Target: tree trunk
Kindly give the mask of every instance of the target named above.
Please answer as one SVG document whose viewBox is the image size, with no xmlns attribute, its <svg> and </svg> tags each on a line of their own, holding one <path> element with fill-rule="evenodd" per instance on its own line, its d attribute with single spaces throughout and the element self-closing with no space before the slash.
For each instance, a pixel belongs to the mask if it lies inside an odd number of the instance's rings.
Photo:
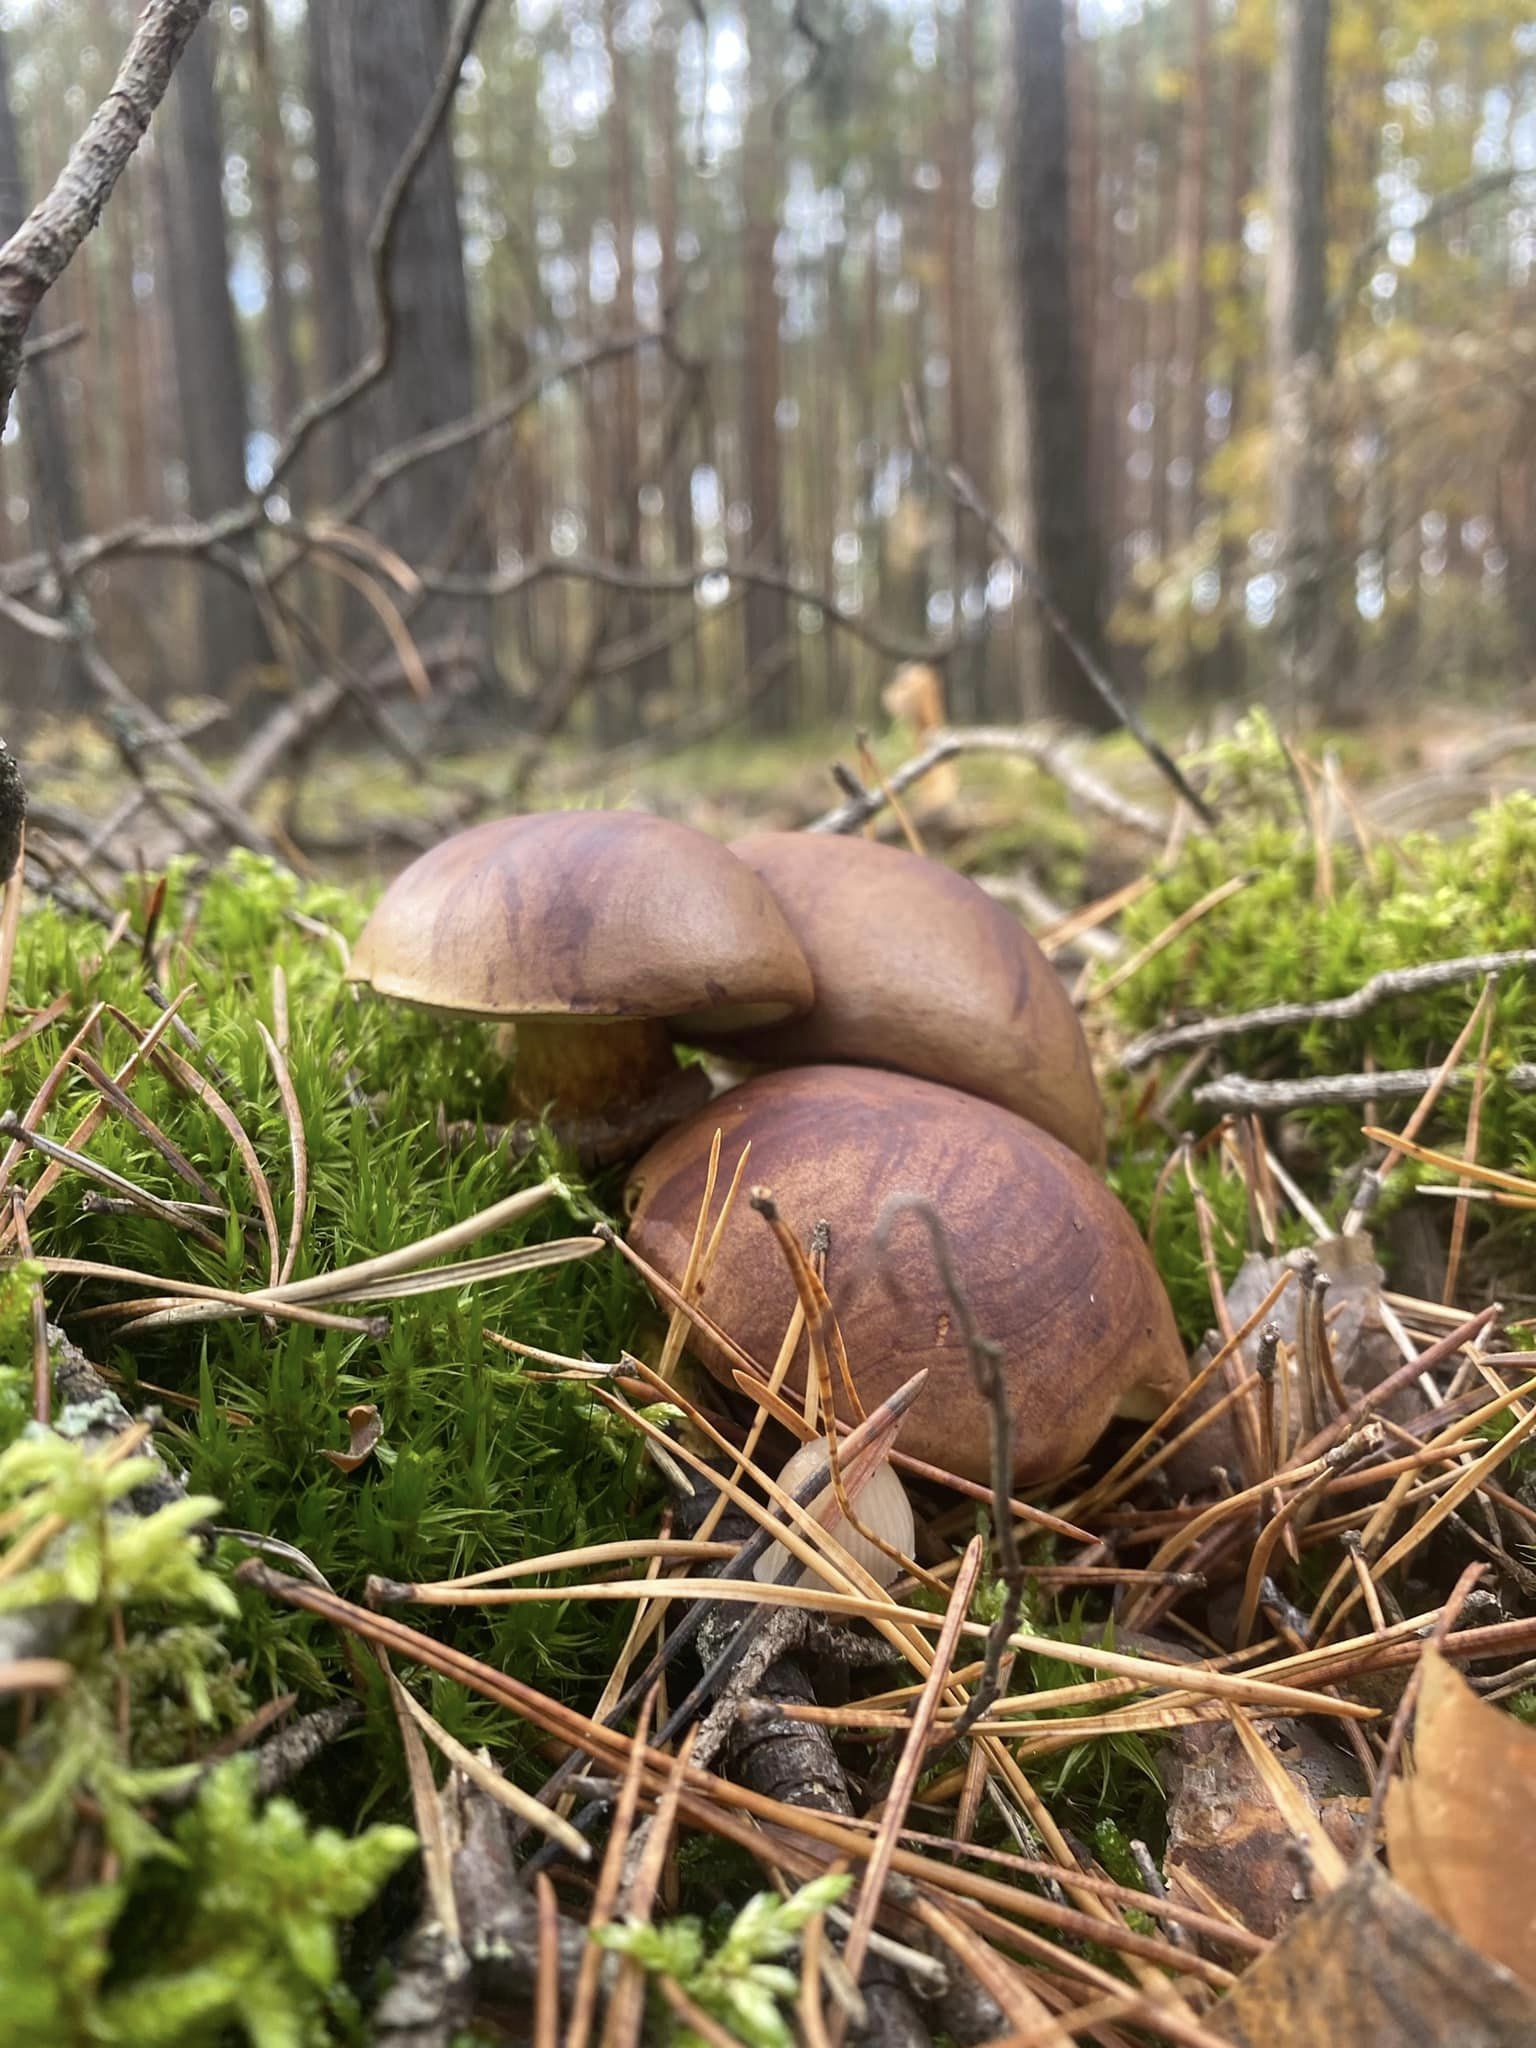
<svg viewBox="0 0 1536 2048">
<path fill-rule="evenodd" d="M 1324 404 L 1328 374 L 1326 323 L 1326 212 L 1330 0 L 1278 0 L 1276 60 L 1272 77 L 1268 182 L 1271 235 L 1266 300 L 1277 556 L 1282 585 L 1276 616 L 1284 712 L 1293 720 L 1312 719 L 1337 705 L 1337 611 L 1328 580 L 1332 564 L 1332 490 Z"/>
<path fill-rule="evenodd" d="M 256 120 L 257 162 L 255 166 L 258 210 L 267 281 L 266 334 L 271 363 L 270 426 L 278 436 L 297 411 L 301 395 L 295 347 L 292 300 L 288 277 L 288 256 L 284 240 L 285 204 L 282 169 L 288 154 L 282 125 L 279 94 L 273 64 L 266 0 L 250 0 L 250 33 Z"/>
<path fill-rule="evenodd" d="M 628 567 L 639 562 L 641 461 L 637 359 L 630 352 L 597 373 L 596 444 L 607 465 L 607 505 L 614 556 Z M 634 258 L 634 145 L 630 113 L 631 85 L 628 59 L 619 38 L 620 0 L 603 0 L 602 26 L 611 79 L 611 100 L 604 127 L 608 156 L 608 196 L 617 272 L 608 323 L 616 333 L 632 332 L 635 325 Z M 604 745 L 618 745 L 636 736 L 644 726 L 643 699 L 648 692 L 666 685 L 665 655 L 640 662 L 593 687 L 598 735 Z M 609 600 L 609 637 L 622 640 L 642 630 L 654 608 L 643 599 L 628 600 L 622 596 Z"/>
<path fill-rule="evenodd" d="M 747 486 L 751 517 L 750 558 L 756 567 L 775 568 L 784 562 L 781 471 L 777 416 L 780 393 L 779 299 L 776 288 L 775 244 L 777 236 L 778 168 L 772 109 L 778 83 L 772 57 L 776 45 L 761 16 L 753 26 L 751 57 L 751 96 L 741 163 L 745 225 L 742 248 L 746 290 L 744 352 L 744 430 Z M 777 592 L 754 588 L 744 602 L 747 670 L 756 677 L 775 656 L 789 629 L 785 601 Z M 749 716 L 753 729 L 769 733 L 787 730 L 791 721 L 791 680 L 788 669 L 754 697 Z"/>
<path fill-rule="evenodd" d="M 43 357 L 28 364 L 20 380 L 12 413 L 20 431 L 20 447 L 4 458 L 11 477 L 25 478 L 34 544 L 48 549 L 82 532 L 73 457 L 56 382 L 56 364 Z M 29 212 L 29 188 L 13 106 L 7 36 L 0 34 L 0 243 L 9 238 Z M 77 704 L 82 693 L 77 665 L 37 641 L 18 641 L 5 663 L 13 683 L 28 675 L 38 696 L 56 710 Z M 46 307 L 30 327 L 33 341 L 43 338 L 50 326 Z"/>
<path fill-rule="evenodd" d="M 1089 648 L 1100 648 L 1101 549 L 1091 510 L 1086 466 L 1087 422 L 1074 327 L 1069 252 L 1068 147 L 1063 0 L 1012 0 L 1012 72 L 1015 100 L 1009 131 L 1010 280 L 1014 293 L 1036 555 L 1034 564 L 1049 597 Z M 1042 708 L 1096 729 L 1114 722 L 1059 636 L 1049 633 L 1043 645 Z"/>
<path fill-rule="evenodd" d="M 1175 313 L 1172 446 L 1181 473 L 1172 483 L 1170 508 L 1171 540 L 1176 547 L 1192 538 L 1198 523 L 1205 444 L 1205 386 L 1203 370 L 1205 315 L 1206 179 L 1210 123 L 1209 0 L 1190 0 L 1189 89 L 1182 108 L 1176 214 L 1178 280 Z"/>
<path fill-rule="evenodd" d="M 306 8 L 307 62 L 306 93 L 313 130 L 312 150 L 315 164 L 315 218 L 310 290 L 314 309 L 320 383 L 328 387 L 339 380 L 360 353 L 351 284 L 354 256 L 349 237 L 345 169 L 339 125 L 344 53 L 340 46 L 341 17 L 322 5 Z M 338 496 L 352 473 L 352 415 L 344 411 L 321 428 L 316 441 L 321 459 L 312 458 L 308 472 L 322 496 Z"/>
<path fill-rule="evenodd" d="M 398 221 L 388 286 L 395 315 L 393 352 L 388 372 L 357 410 L 356 430 L 374 454 L 469 414 L 474 402 L 473 348 L 449 126 L 444 125 L 422 161 Z M 353 280 L 361 305 L 360 332 L 372 331 L 372 283 L 361 260 L 378 202 L 429 102 L 444 53 L 450 11 L 436 0 L 370 0 L 344 8 L 337 22 L 346 57 L 342 113 Z M 373 502 L 368 526 L 415 568 L 452 561 L 465 568 L 484 561 L 483 526 L 473 500 L 477 450 L 456 449 L 414 465 Z M 476 613 L 475 630 L 483 630 L 484 608 L 436 599 L 414 613 L 413 628 L 426 636 L 465 623 L 466 608 Z"/>
<path fill-rule="evenodd" d="M 228 286 L 228 245 L 222 193 L 225 156 L 215 82 L 216 34 L 209 20 L 194 34 L 176 71 L 167 100 L 171 117 L 164 130 L 164 227 L 168 242 L 168 278 L 189 514 L 198 519 L 240 502 L 246 495 L 247 402 L 238 331 Z M 268 659 L 267 641 L 253 603 L 224 576 L 200 568 L 198 585 L 201 672 L 197 685 L 217 696 L 231 696 L 241 672 Z"/>
</svg>

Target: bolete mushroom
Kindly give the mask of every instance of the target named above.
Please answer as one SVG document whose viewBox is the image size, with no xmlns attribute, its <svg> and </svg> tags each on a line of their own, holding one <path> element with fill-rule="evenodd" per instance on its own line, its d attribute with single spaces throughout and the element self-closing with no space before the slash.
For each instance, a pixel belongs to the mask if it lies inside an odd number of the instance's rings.
<svg viewBox="0 0 1536 2048">
<path fill-rule="evenodd" d="M 957 1284 L 979 1332 L 1001 1347 L 1016 1483 L 1057 1476 L 1084 1456 L 1115 1415 L 1155 1416 L 1187 1381 L 1187 1365 L 1164 1289 L 1140 1236 L 1121 1204 L 1074 1152 L 1021 1117 L 948 1087 L 888 1072 L 825 1065 L 760 1075 L 689 1118 L 661 1139 L 634 1168 L 629 1185 L 631 1243 L 675 1287 L 682 1277 L 700 1208 L 713 1133 L 723 1130 L 722 1173 L 750 1140 L 752 1178 L 771 1188 L 780 1213 L 805 1234 L 823 1218 L 831 1230 L 826 1284 L 845 1340 L 854 1383 L 867 1410 L 922 1367 L 930 1376 L 902 1428 L 901 1448 L 970 1479 L 989 1477 L 992 1426 L 921 1218 L 902 1211 L 901 1198 L 925 1200 L 941 1220 Z M 715 1324 L 766 1368 L 775 1358 L 796 1297 L 773 1234 L 742 1203 L 732 1212 L 701 1304 Z M 728 1385 L 733 1366 L 718 1345 L 695 1333 L 700 1361 Z M 803 1386 L 804 1342 L 788 1379 Z M 837 1412 L 852 1419 L 840 1387 Z"/>
<path fill-rule="evenodd" d="M 721 843 L 678 823 L 637 812 L 567 811 L 497 819 L 454 835 L 410 864 L 386 890 L 353 949 L 349 975 L 382 995 L 456 1014 L 511 1021 L 516 1027 L 515 1108 L 525 1116 L 634 1128 L 637 1109 L 676 1088 L 673 1032 L 733 1031 L 779 1021 L 808 1007 L 813 989 L 805 960 L 767 886 Z"/>
<path fill-rule="evenodd" d="M 1066 991 L 1036 942 L 1018 921 L 968 878 L 922 856 L 860 838 L 771 831 L 746 837 L 731 848 L 772 890 L 809 963 L 815 986 L 815 1005 L 801 1017 L 732 1036 L 731 1056 L 778 1066 L 831 1061 L 886 1067 L 953 1086 L 1014 1111 L 1045 1129 L 1094 1165 L 1105 1156 L 1103 1113 L 1085 1038 Z"/>
</svg>

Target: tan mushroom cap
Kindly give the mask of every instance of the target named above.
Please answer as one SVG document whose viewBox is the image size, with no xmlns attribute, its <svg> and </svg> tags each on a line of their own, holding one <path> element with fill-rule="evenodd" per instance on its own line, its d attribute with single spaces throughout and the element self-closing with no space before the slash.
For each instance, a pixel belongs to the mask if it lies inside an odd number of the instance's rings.
<svg viewBox="0 0 1536 2048">
<path fill-rule="evenodd" d="M 451 837 L 408 866 L 387 889 L 354 947 L 349 974 L 382 994 L 444 1010 L 498 1018 L 571 1016 L 598 1019 L 659 1019 L 727 1031 L 777 1021 L 808 1008 L 813 991 L 805 960 L 770 892 L 723 844 L 681 824 L 640 813 L 566 810 L 490 821 Z"/>
<path fill-rule="evenodd" d="M 1018 920 L 968 878 L 919 855 L 857 837 L 776 832 L 750 835 L 731 847 L 772 889 L 809 963 L 817 996 L 808 1015 L 733 1040 L 730 1051 L 777 1065 L 839 1060 L 886 1067 L 962 1089 L 1026 1116 L 1096 1165 L 1105 1159 L 1103 1112 L 1084 1035 L 1067 993 L 1036 942 Z"/>
<path fill-rule="evenodd" d="M 893 1196 L 924 1196 L 943 1220 L 958 1282 L 980 1332 L 1000 1343 L 1013 1427 L 1015 1481 L 1028 1483 L 1062 1473 L 1082 1458 L 1117 1412 L 1153 1417 L 1187 1381 L 1187 1366 L 1163 1284 L 1128 1213 L 1076 1154 L 1020 1117 L 950 1088 L 875 1070 L 821 1066 L 762 1075 L 699 1112 L 659 1141 L 632 1172 L 630 1238 L 641 1255 L 675 1285 L 681 1280 L 701 1203 L 712 1135 L 723 1130 L 722 1177 L 751 1141 L 750 1179 L 770 1189 L 786 1222 L 804 1242 L 819 1219 L 831 1226 L 827 1282 L 862 1402 L 869 1409 L 922 1367 L 930 1376 L 901 1433 L 900 1448 L 968 1478 L 989 1477 L 990 1423 L 919 1217 L 896 1221 L 883 1259 L 873 1242 L 882 1211 Z M 703 1296 L 705 1312 L 765 1369 L 771 1368 L 795 1302 L 793 1286 L 776 1242 L 761 1218 L 737 1202 Z M 717 1345 L 695 1338 L 699 1357 L 727 1385 L 732 1369 Z M 788 1379 L 801 1388 L 808 1355 L 803 1340 Z"/>
</svg>

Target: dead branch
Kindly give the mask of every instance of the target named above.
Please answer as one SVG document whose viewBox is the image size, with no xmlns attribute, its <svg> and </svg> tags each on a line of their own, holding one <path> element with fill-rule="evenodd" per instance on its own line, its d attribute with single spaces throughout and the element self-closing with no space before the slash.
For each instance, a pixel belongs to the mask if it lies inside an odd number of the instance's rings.
<svg viewBox="0 0 1536 2048">
<path fill-rule="evenodd" d="M 1013 1433 L 1007 1386 L 1001 1370 L 1002 1345 L 980 1331 L 956 1273 L 943 1220 L 934 1204 L 922 1196 L 897 1195 L 888 1200 L 876 1224 L 873 1241 L 877 1253 L 887 1260 L 887 1284 L 899 1300 L 903 1292 L 898 1269 L 888 1258 L 890 1236 L 902 1216 L 911 1215 L 921 1222 L 928 1234 L 933 1259 L 968 1357 L 973 1381 L 990 1410 L 994 1534 L 1005 1597 L 988 1633 L 983 1671 L 943 1748 L 948 1749 L 960 1742 L 1000 1695 L 1002 1662 L 1021 1615 L 1027 1579 L 1019 1549 L 1011 1502 L 1013 1474 Z"/>
<path fill-rule="evenodd" d="M 805 829 L 816 832 L 850 833 L 886 807 L 889 794 L 899 795 L 944 763 L 966 753 L 999 753 L 1025 756 L 1086 807 L 1159 843 L 1167 837 L 1168 820 L 1126 798 L 1087 768 L 1074 755 L 1081 736 L 1052 724 L 1020 727 L 974 727 L 947 730 L 887 777 L 887 790 L 868 790 L 816 818 Z"/>
<path fill-rule="evenodd" d="M 955 501 L 981 521 L 990 541 L 1003 552 L 1024 587 L 1034 599 L 1048 625 L 1073 655 L 1088 682 L 1122 727 L 1130 732 L 1162 775 L 1205 824 L 1215 824 L 1214 814 L 1161 744 L 1153 737 L 1132 707 L 1125 702 L 1111 678 L 1062 613 L 1034 567 L 1021 555 L 966 473 L 954 464 L 943 470 L 944 481 Z"/>
<path fill-rule="evenodd" d="M 1304 1108 L 1365 1104 L 1376 1098 L 1419 1097 L 1440 1079 L 1440 1069 L 1413 1069 L 1268 1081 L 1233 1075 L 1195 1088 L 1192 1099 L 1203 1108 L 1225 1113 L 1271 1113 Z M 1497 1083 L 1522 1092 L 1536 1090 L 1536 1063 L 1518 1063 L 1498 1072 Z M 1463 1068 L 1448 1078 L 1447 1086 L 1470 1087 L 1475 1079 L 1475 1069 Z"/>
<path fill-rule="evenodd" d="M 1469 179 L 1431 198 L 1411 229 L 1416 235 L 1454 214 L 1506 190 L 1522 173 L 1519 165 L 1511 165 Z M 1376 259 L 1388 245 L 1396 226 L 1395 222 L 1370 235 L 1354 253 L 1345 280 L 1327 307 L 1325 323 L 1329 336 L 1335 335 Z"/>
<path fill-rule="evenodd" d="M 98 218 L 164 94 L 184 48 L 206 12 L 210 0 L 148 0 L 111 89 L 90 120 L 50 191 L 0 250 L 0 425 L 6 418 L 21 366 L 25 336 L 44 296 L 61 275 Z"/>
<path fill-rule="evenodd" d="M 830 594 L 779 569 L 731 562 L 672 570 L 645 570 L 587 556 L 533 557 L 508 570 L 478 575 L 423 575 L 423 586 L 439 595 L 497 598 L 518 594 L 544 581 L 568 578 L 592 582 L 612 590 L 650 596 L 696 592 L 707 583 L 736 584 L 778 592 L 792 602 L 812 608 L 828 623 L 834 624 L 893 660 L 942 661 L 952 652 L 952 643 L 935 643 L 892 634 L 839 606 Z"/>
<path fill-rule="evenodd" d="M 791 1805 L 846 1817 L 854 1812 L 847 1781 L 826 1728 L 792 1719 L 790 1709 L 815 1703 L 815 1689 L 803 1664 L 792 1654 L 775 1655 L 755 1686 L 756 1697 L 739 1710 L 726 1755 L 733 1775 L 750 1788 Z M 867 1959 L 858 1982 L 865 2010 L 864 2024 L 853 2029 L 854 2038 L 874 2044 L 905 2044 L 905 2048 L 926 2048 L 932 2037 L 899 1968 L 877 1954 Z"/>
<path fill-rule="evenodd" d="M 1415 967 L 1380 972 L 1345 996 L 1312 1002 L 1284 1002 L 1245 1012 L 1205 1018 L 1148 1033 L 1132 1042 L 1121 1055 L 1121 1066 L 1133 1072 L 1164 1052 L 1197 1048 L 1256 1031 L 1295 1027 L 1321 1021 L 1349 1021 L 1363 1016 L 1380 1003 L 1397 996 L 1412 995 L 1506 970 L 1536 967 L 1536 949 L 1521 949 L 1424 963 Z"/>
</svg>

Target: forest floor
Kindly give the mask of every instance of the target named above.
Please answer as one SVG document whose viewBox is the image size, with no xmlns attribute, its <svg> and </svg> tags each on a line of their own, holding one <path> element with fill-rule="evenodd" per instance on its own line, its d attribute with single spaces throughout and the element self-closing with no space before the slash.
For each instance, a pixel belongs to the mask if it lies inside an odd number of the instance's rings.
<svg viewBox="0 0 1536 2048">
<path fill-rule="evenodd" d="M 1291 756 L 1254 720 L 1195 764 L 1217 829 L 1153 838 L 1104 819 L 1024 762 L 967 759 L 942 802 L 912 791 L 911 822 L 939 856 L 1017 892 L 1083 1008 L 1107 1097 L 1111 1182 L 1148 1238 L 1208 1394 L 1145 1432 L 1123 1424 L 1085 1469 L 1014 1508 L 918 1481 L 919 1568 L 892 1593 L 814 1537 L 843 1627 L 806 1638 L 788 1604 L 744 1608 L 674 1589 L 705 1626 L 656 1670 L 631 1576 L 751 1575 L 751 1519 L 702 1542 L 694 1460 L 740 1446 L 754 1414 L 669 1366 L 677 1338 L 612 1243 L 623 1190 L 543 1145 L 522 1161 L 444 1131 L 499 1115 L 508 1069 L 494 1032 L 360 1001 L 341 973 L 369 895 L 349 878 L 407 856 L 389 830 L 439 800 L 370 755 L 327 767 L 315 828 L 353 843 L 310 880 L 249 857 L 125 882 L 120 930 L 34 901 L 16 932 L 4 1057 L 6 1180 L 23 1199 L 0 1226 L 0 1682 L 10 1713 L 0 1760 L 0 1971 L 28 2043 L 202 2043 L 243 2022 L 253 2042 L 709 2039 L 820 2044 L 860 2014 L 835 1957 L 866 1954 L 867 2039 L 1128 2040 L 1377 2043 L 1405 1997 L 1435 2039 L 1491 2012 L 1489 2041 L 1530 2034 L 1528 1907 L 1506 1877 L 1536 1855 L 1536 1820 L 1489 1789 L 1536 1780 L 1531 1337 L 1536 1201 L 1536 816 L 1509 727 L 1444 721 Z M 779 747 L 713 745 L 595 782 L 573 758 L 549 764 L 568 801 L 639 797 L 715 831 L 803 823 L 839 795 L 826 770 L 847 736 L 811 735 Z M 65 752 L 33 780 L 40 800 L 105 812 L 108 775 Z M 1154 773 L 1121 739 L 1086 756 L 1131 804 L 1160 804 Z M 656 1732 L 692 1684 L 712 1706 L 683 1750 Z M 514 1878 L 502 1812 L 541 1863 L 552 1889 Z M 785 1774 L 762 1780 L 738 1737 L 770 1728 Z M 1416 1805 L 1394 1784 L 1418 1688 Z M 510 761 L 481 751 L 445 767 L 497 789 Z M 752 1656 L 730 1625 L 771 1616 Z M 875 753 L 887 773 L 908 749 L 888 733 Z"/>
</svg>

